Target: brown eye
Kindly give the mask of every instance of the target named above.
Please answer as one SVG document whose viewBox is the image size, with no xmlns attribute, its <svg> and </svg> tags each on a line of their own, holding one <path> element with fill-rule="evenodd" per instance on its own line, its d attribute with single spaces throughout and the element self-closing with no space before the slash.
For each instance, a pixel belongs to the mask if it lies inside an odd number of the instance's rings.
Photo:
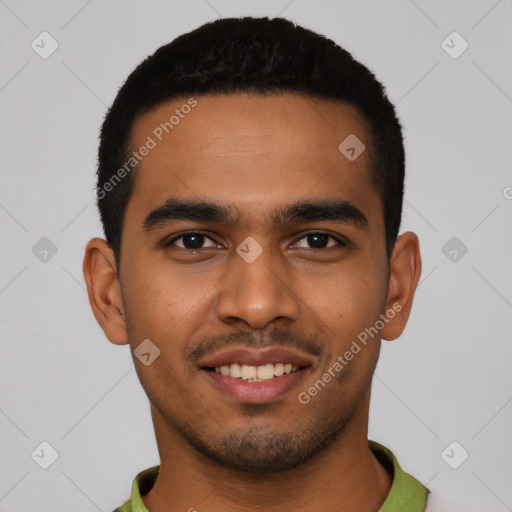
<svg viewBox="0 0 512 512">
<path fill-rule="evenodd" d="M 326 249 L 337 245 L 342 247 L 346 245 L 345 243 L 331 235 L 324 233 L 317 232 L 313 233 L 309 233 L 300 239 L 298 242 L 305 240 L 309 247 L 305 247 L 308 248 L 318 250 Z M 329 245 L 329 239 L 335 241 Z"/>
<path fill-rule="evenodd" d="M 186 250 L 194 251 L 202 249 L 204 244 L 206 240 L 210 240 L 213 244 L 212 246 L 218 245 L 206 235 L 198 232 L 190 232 L 181 235 L 172 239 L 165 243 L 165 247 L 169 247 L 175 244 L 178 240 L 182 240 L 181 245 L 176 246 Z"/>
</svg>

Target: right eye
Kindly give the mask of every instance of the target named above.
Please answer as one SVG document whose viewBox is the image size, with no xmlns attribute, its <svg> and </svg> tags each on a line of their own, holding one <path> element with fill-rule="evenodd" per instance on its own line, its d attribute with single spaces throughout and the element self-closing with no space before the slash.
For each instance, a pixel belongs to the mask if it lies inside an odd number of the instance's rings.
<svg viewBox="0 0 512 512">
<path fill-rule="evenodd" d="M 219 246 L 211 238 L 204 234 L 199 232 L 187 232 L 175 237 L 168 241 L 164 243 L 165 247 L 170 247 L 174 245 L 178 240 L 182 240 L 182 246 L 176 246 L 187 251 L 194 252 L 202 249 L 204 244 L 205 240 L 210 240 L 214 244 L 213 247 Z"/>
</svg>

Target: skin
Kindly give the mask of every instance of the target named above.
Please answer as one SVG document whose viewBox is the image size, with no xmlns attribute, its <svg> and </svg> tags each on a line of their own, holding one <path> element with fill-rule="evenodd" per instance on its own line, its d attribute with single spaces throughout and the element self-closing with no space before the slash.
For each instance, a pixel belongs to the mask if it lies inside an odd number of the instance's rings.
<svg viewBox="0 0 512 512">
<path fill-rule="evenodd" d="M 370 175 L 370 141 L 358 111 L 348 104 L 285 93 L 272 96 L 225 95 L 196 97 L 198 104 L 137 166 L 135 190 L 127 206 L 122 234 L 120 282 L 117 278 L 113 251 L 104 239 L 94 238 L 87 244 L 83 268 L 92 310 L 110 342 L 129 345 L 132 351 L 147 337 L 162 351 L 149 367 L 133 357 L 139 378 L 149 398 L 161 463 L 160 474 L 152 490 L 142 499 L 150 512 L 196 509 L 213 512 L 278 510 L 377 511 L 388 494 L 393 480 L 369 449 L 367 436 L 371 381 L 383 339 L 392 340 L 400 336 L 406 326 L 422 267 L 418 237 L 410 231 L 399 235 L 388 266 L 381 198 Z M 289 347 L 312 347 L 317 355 L 301 385 L 268 404 L 244 404 L 219 391 L 190 358 L 193 348 L 239 346 L 261 347 L 274 344 L 273 340 Z M 269 220 L 272 208 L 303 199 L 346 199 L 358 207 L 369 220 L 367 230 L 350 223 L 319 221 L 274 227 Z M 141 227 L 146 215 L 170 197 L 222 201 L 237 208 L 238 220 L 232 224 L 179 221 L 161 225 L 146 234 Z M 296 397 L 315 383 L 361 332 L 397 303 L 403 306 L 333 380 L 305 406 Z M 188 98 L 162 104 L 135 120 L 131 140 L 134 149 L 142 146 L 154 129 Z M 367 149 L 352 163 L 337 148 L 350 133 L 364 142 Z M 262 246 L 263 253 L 250 265 L 236 253 L 236 247 L 249 235 Z M 191 240 L 179 239 L 168 248 L 163 245 L 189 229 L 208 235 L 197 253 L 186 253 Z M 313 231 L 350 241 L 344 248 L 331 238 L 317 251 L 305 235 Z"/>
</svg>

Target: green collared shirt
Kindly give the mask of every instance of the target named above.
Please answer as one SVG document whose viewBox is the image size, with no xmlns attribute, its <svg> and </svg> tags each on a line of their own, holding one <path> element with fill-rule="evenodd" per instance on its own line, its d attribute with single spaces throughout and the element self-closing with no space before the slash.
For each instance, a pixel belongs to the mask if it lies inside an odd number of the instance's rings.
<svg viewBox="0 0 512 512">
<path fill-rule="evenodd" d="M 380 462 L 393 477 L 392 485 L 388 495 L 378 512 L 424 512 L 426 504 L 428 489 L 411 475 L 403 471 L 392 451 L 377 442 L 369 440 L 370 448 Z M 160 466 L 157 465 L 140 472 L 133 481 L 131 497 L 120 507 L 113 512 L 149 512 L 140 498 L 151 490 L 157 478 Z"/>
</svg>

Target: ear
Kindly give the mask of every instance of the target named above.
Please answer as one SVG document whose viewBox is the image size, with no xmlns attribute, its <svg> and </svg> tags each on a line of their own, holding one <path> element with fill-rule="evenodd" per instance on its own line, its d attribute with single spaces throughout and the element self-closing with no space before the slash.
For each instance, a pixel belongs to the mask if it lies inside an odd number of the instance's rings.
<svg viewBox="0 0 512 512">
<path fill-rule="evenodd" d="M 116 264 L 113 250 L 106 240 L 95 238 L 90 240 L 86 246 L 83 265 L 83 272 L 87 288 L 89 300 L 94 316 L 109 340 L 114 344 L 121 345 L 129 343 L 125 320 L 125 316 L 121 292 L 121 285 L 117 278 L 116 269 Z"/>
<path fill-rule="evenodd" d="M 391 257 L 389 275 L 390 273 L 388 292 L 386 304 L 386 315 L 388 321 L 382 330 L 382 339 L 389 340 L 393 340 L 399 337 L 405 329 L 410 313 L 414 296 L 421 273 L 422 267 L 418 236 L 412 232 L 406 232 L 398 237 Z"/>
</svg>

